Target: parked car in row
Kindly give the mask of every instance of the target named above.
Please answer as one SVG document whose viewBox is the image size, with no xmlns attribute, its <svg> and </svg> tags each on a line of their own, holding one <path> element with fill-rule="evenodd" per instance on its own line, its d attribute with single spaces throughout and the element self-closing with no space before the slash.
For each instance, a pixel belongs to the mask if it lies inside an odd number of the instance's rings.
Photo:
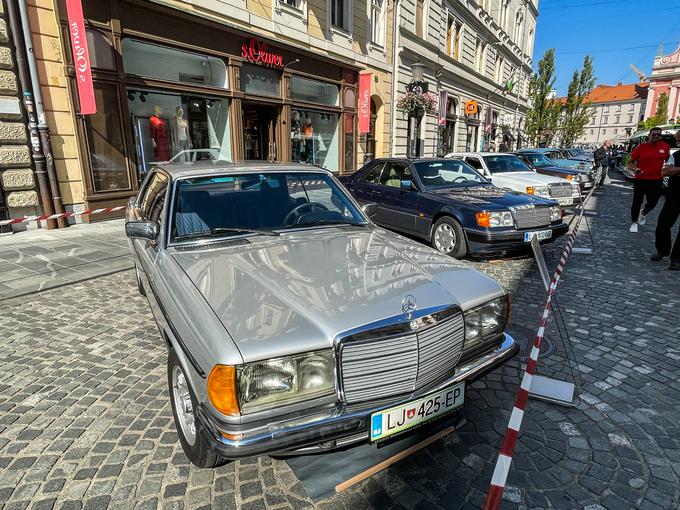
<svg viewBox="0 0 680 510">
<path fill-rule="evenodd" d="M 572 205 L 579 200 L 580 192 L 578 185 L 562 178 L 538 174 L 524 163 L 520 158 L 513 154 L 505 153 L 483 152 L 477 153 L 465 152 L 463 153 L 450 153 L 446 157 L 462 159 L 482 174 L 497 187 L 502 187 L 544 198 L 556 200 L 560 206 L 567 207 Z"/>
<path fill-rule="evenodd" d="M 523 149 L 514 153 L 532 169 L 538 173 L 546 175 L 550 175 L 563 178 L 578 184 L 581 194 L 587 193 L 594 186 L 594 177 L 593 172 L 562 167 L 542 153 L 531 149 Z"/>
<path fill-rule="evenodd" d="M 228 460 L 271 453 L 285 454 L 339 448 L 355 443 L 380 443 L 462 408 L 470 382 L 504 363 L 519 350 L 515 341 L 504 332 L 510 312 L 510 298 L 495 280 L 431 248 L 376 226 L 329 171 L 301 165 L 258 164 L 251 166 L 209 161 L 155 167 L 150 171 L 139 192 L 128 204 L 125 227 L 134 259 L 138 290 L 145 294 L 168 351 L 167 372 L 170 402 L 181 445 L 191 462 L 200 467 L 214 467 Z"/>
<path fill-rule="evenodd" d="M 376 209 L 372 218 L 378 225 L 425 240 L 442 253 L 458 258 L 468 255 L 505 251 L 525 246 L 534 235 L 542 242 L 553 241 L 567 231 L 567 226 L 562 220 L 561 210 L 556 202 L 505 189 L 498 188 L 462 160 L 442 158 L 410 159 L 403 158 L 375 159 L 351 175 L 340 179 L 360 203 L 376 203 Z"/>
<path fill-rule="evenodd" d="M 570 168 L 584 170 L 591 170 L 593 165 L 589 160 L 587 156 L 573 155 L 565 149 L 549 148 L 541 148 L 537 149 L 531 149 L 542 153 L 560 166 Z"/>
</svg>

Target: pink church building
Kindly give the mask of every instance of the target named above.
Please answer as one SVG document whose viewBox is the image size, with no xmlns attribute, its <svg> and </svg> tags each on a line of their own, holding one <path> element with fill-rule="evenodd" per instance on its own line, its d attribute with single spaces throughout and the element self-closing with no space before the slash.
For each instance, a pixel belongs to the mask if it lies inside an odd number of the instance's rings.
<svg viewBox="0 0 680 510">
<path fill-rule="evenodd" d="M 679 110 L 680 106 L 680 44 L 677 49 L 672 53 L 668 55 L 658 55 L 655 57 L 651 75 L 648 79 L 650 83 L 644 119 L 648 118 L 656 113 L 659 96 L 664 93 L 669 95 L 668 113 L 667 111 L 669 122 L 678 121 L 680 118 Z"/>
</svg>

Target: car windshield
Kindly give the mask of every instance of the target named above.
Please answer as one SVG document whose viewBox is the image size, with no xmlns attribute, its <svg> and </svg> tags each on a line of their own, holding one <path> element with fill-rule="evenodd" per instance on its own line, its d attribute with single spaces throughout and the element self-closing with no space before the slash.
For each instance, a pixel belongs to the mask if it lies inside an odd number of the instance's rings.
<svg viewBox="0 0 680 510">
<path fill-rule="evenodd" d="M 426 189 L 454 187 L 459 187 L 476 186 L 489 183 L 488 181 L 478 173 L 470 166 L 464 162 L 459 160 L 446 159 L 446 160 L 427 161 L 415 162 L 414 166 L 421 181 Z"/>
<path fill-rule="evenodd" d="M 543 154 L 535 153 L 526 153 L 525 155 L 531 162 L 535 167 L 541 168 L 551 166 L 557 166 L 555 162 L 551 160 Z"/>
<path fill-rule="evenodd" d="M 175 204 L 172 221 L 172 241 L 248 234 L 277 235 L 276 230 L 334 224 L 351 224 L 366 225 L 366 219 L 332 178 L 326 174 L 298 172 L 274 172 L 270 173 L 250 173 L 181 179 L 176 186 Z"/>
<path fill-rule="evenodd" d="M 532 171 L 521 159 L 513 155 L 485 155 L 483 158 L 488 168 L 491 173 L 517 172 L 524 171 L 528 172 Z"/>
</svg>

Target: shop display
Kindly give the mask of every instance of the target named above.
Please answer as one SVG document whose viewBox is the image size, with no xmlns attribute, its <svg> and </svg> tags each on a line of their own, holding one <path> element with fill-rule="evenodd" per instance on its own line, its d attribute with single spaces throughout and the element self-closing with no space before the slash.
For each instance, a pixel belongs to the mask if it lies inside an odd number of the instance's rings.
<svg viewBox="0 0 680 510">
<path fill-rule="evenodd" d="M 171 158 L 170 151 L 167 122 L 161 118 L 162 110 L 160 106 L 156 105 L 154 108 L 154 113 L 149 119 L 149 133 L 154 151 L 154 157 L 156 161 L 167 161 Z"/>
<path fill-rule="evenodd" d="M 171 121 L 171 138 L 174 156 L 179 155 L 183 156 L 182 161 L 188 161 L 188 154 L 182 152 L 192 148 L 192 144 L 189 132 L 189 126 L 184 117 L 184 109 L 180 106 L 176 108 L 176 115 Z"/>
</svg>

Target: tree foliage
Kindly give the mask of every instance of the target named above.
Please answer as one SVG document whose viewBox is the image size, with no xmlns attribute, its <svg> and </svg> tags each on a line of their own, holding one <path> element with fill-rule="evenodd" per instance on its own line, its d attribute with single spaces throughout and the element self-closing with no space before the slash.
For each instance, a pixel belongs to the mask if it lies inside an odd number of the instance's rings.
<svg viewBox="0 0 680 510">
<path fill-rule="evenodd" d="M 529 87 L 529 99 L 531 106 L 526 115 L 525 122 L 525 131 L 530 142 L 534 147 L 543 144 L 550 146 L 557 130 L 560 105 L 550 97 L 555 83 L 555 72 L 554 49 L 548 49 L 538 63 L 538 71 L 531 79 Z"/>
<path fill-rule="evenodd" d="M 645 129 L 650 129 L 653 127 L 665 124 L 668 122 L 668 118 L 667 114 L 669 101 L 669 94 L 665 93 L 660 94 L 658 99 L 656 112 L 654 116 L 647 118 L 642 124 Z"/>
<path fill-rule="evenodd" d="M 565 103 L 562 109 L 561 123 L 560 127 L 561 141 L 562 146 L 567 147 L 571 147 L 585 132 L 591 113 L 591 102 L 586 99 L 595 85 L 595 80 L 592 57 L 586 56 L 583 62 L 583 66 L 581 70 L 575 70 L 569 85 Z"/>
</svg>

